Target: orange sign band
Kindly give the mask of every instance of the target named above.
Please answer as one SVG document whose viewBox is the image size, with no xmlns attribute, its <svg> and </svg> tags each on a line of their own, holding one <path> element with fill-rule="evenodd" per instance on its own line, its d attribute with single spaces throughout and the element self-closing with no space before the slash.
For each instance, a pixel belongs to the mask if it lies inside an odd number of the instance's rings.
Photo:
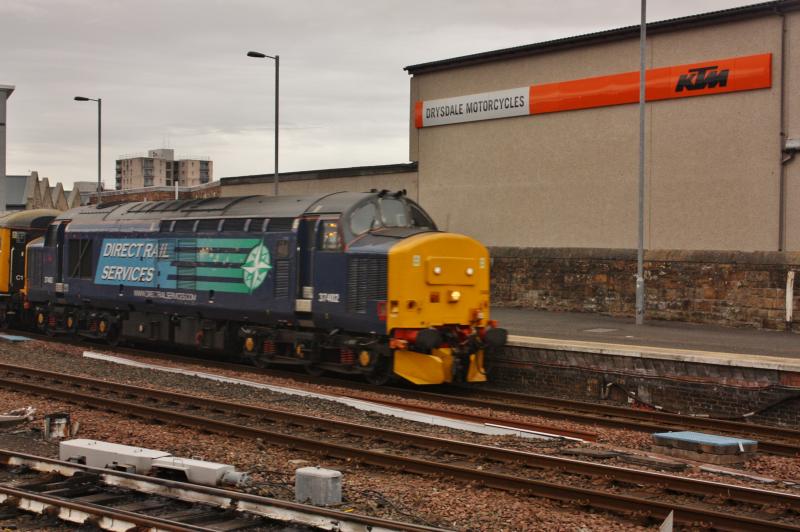
<svg viewBox="0 0 800 532">
<path fill-rule="evenodd" d="M 706 95 L 771 87 L 771 54 L 764 54 L 654 69 L 646 71 L 646 101 L 652 101 Z M 621 74 L 530 86 L 530 114 L 537 114 L 591 108 L 639 102 L 639 72 L 629 72 Z"/>
<path fill-rule="evenodd" d="M 415 128 L 423 128 L 423 102 L 418 100 L 415 104 L 414 114 L 415 118 Z"/>
<path fill-rule="evenodd" d="M 623 73 L 561 82 L 549 83 L 476 95 L 415 102 L 414 119 L 417 128 L 462 122 L 502 118 L 527 114 L 540 114 L 634 103 L 639 102 L 639 72 Z M 761 54 L 646 70 L 646 82 L 645 91 L 646 101 L 673 99 L 766 88 L 771 87 L 772 75 L 772 53 Z M 496 98 L 498 102 L 511 101 L 506 94 L 514 91 L 523 91 L 523 95 L 518 95 L 513 98 L 514 103 L 522 102 L 523 108 L 504 116 L 499 114 L 496 107 L 475 107 L 475 97 L 490 103 Z M 528 102 L 524 102 L 524 93 L 527 89 Z M 430 111 L 441 111 L 442 118 Z"/>
</svg>

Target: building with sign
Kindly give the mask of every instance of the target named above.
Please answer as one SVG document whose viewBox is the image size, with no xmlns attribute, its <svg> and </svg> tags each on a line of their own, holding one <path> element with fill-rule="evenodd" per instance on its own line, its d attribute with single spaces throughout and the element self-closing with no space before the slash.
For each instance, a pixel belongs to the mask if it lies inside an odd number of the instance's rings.
<svg viewBox="0 0 800 532">
<path fill-rule="evenodd" d="M 475 236 L 492 247 L 494 303 L 526 307 L 632 315 L 634 305 L 638 212 L 639 109 L 638 105 L 639 27 L 635 26 L 410 66 L 410 159 L 418 164 L 419 200 L 443 228 Z M 794 271 L 800 269 L 800 163 L 794 161 L 800 139 L 800 1 L 782 0 L 648 24 L 646 63 L 645 269 L 647 317 L 784 329 L 798 322 L 791 313 L 800 303 L 792 284 Z"/>
<path fill-rule="evenodd" d="M 596 248 L 635 248 L 637 235 L 639 26 L 405 67 L 411 77 L 410 159 L 419 163 L 420 201 L 449 228 L 469 233 L 495 246 Z M 791 164 L 791 154 L 784 150 L 787 139 L 800 138 L 800 101 L 790 95 L 800 94 L 800 14 L 798 1 L 781 1 L 649 24 L 647 46 L 646 249 L 766 251 L 800 250 L 800 164 Z"/>
</svg>

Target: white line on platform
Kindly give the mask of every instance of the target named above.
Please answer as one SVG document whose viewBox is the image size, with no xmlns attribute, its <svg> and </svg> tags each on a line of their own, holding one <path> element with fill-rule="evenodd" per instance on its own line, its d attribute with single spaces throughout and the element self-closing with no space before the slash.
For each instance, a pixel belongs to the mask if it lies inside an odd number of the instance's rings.
<svg viewBox="0 0 800 532">
<path fill-rule="evenodd" d="M 638 345 L 616 344 L 601 342 L 583 341 L 509 335 L 507 346 L 514 347 L 580 352 L 606 355 L 669 360 L 705 364 L 796 372 L 800 371 L 800 360 L 784 358 L 776 356 L 720 352 L 655 347 Z"/>
<path fill-rule="evenodd" d="M 447 427 L 487 435 L 510 435 L 533 439 L 552 439 L 546 436 L 525 430 L 481 424 L 417 412 L 352 398 L 323 394 L 292 388 L 272 385 L 197 371 L 145 363 L 121 357 L 88 351 L 83 351 L 83 357 L 129 366 L 195 377 L 221 382 L 242 385 L 284 394 L 318 399 L 340 403 L 364 411 L 369 411 L 436 426 Z"/>
</svg>

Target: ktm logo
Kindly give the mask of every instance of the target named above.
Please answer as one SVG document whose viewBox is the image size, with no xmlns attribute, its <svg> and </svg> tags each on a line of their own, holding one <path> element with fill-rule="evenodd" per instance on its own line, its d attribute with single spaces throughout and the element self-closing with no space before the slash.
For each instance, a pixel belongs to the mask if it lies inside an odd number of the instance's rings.
<svg viewBox="0 0 800 532">
<path fill-rule="evenodd" d="M 704 67 L 689 69 L 687 74 L 681 74 L 676 86 L 675 92 L 682 92 L 684 88 L 690 91 L 701 90 L 707 88 L 715 88 L 716 86 L 725 87 L 728 81 L 729 69 L 718 71 L 716 65 Z"/>
</svg>

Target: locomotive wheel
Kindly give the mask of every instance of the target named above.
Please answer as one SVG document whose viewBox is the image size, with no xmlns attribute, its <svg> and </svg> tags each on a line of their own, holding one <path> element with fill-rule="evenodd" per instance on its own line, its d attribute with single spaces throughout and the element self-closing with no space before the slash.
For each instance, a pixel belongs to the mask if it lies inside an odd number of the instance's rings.
<svg viewBox="0 0 800 532">
<path fill-rule="evenodd" d="M 373 370 L 365 374 L 365 378 L 368 383 L 377 386 L 382 386 L 388 383 L 392 378 L 391 366 L 388 359 L 382 357 L 376 364 Z"/>
<path fill-rule="evenodd" d="M 108 345 L 114 347 L 120 346 L 123 342 L 120 337 L 119 331 L 115 327 L 109 330 L 105 339 Z"/>
</svg>

